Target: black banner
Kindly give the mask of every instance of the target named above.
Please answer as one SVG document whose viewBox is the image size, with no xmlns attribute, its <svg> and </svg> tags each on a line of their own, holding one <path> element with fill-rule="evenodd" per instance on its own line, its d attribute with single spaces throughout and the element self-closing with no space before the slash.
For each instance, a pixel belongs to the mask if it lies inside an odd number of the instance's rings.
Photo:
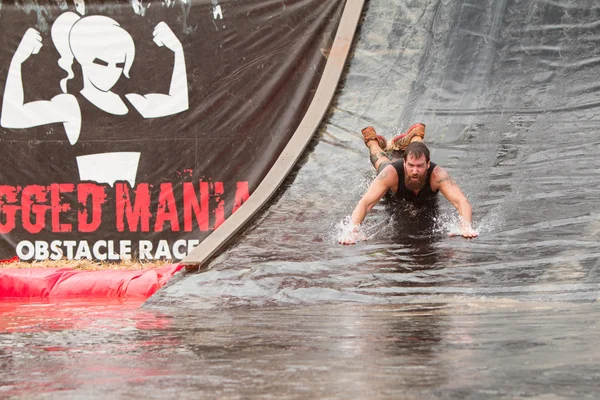
<svg viewBox="0 0 600 400">
<path fill-rule="evenodd" d="M 0 173 L 0 259 L 18 255 L 21 260 L 76 259 L 116 260 L 132 257 L 142 259 L 180 259 L 241 206 L 264 177 L 299 124 L 316 90 L 344 5 L 344 0 L 316 0 L 172 1 L 141 3 L 136 0 L 129 2 L 39 1 L 4 3 L 0 11 L 0 89 L 0 156 L 3 164 Z"/>
</svg>

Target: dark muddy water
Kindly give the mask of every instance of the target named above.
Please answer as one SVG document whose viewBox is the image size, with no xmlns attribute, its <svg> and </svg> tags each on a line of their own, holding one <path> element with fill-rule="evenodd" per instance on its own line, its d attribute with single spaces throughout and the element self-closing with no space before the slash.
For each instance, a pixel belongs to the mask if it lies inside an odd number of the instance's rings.
<svg viewBox="0 0 600 400">
<path fill-rule="evenodd" d="M 0 397 L 77 399 L 86 398 L 370 398 L 594 398 L 600 376 L 597 354 L 597 325 L 592 316 L 598 312 L 599 304 L 541 303 L 475 299 L 449 303 L 406 305 L 364 305 L 350 304 L 273 307 L 190 311 L 176 310 L 170 313 L 137 309 L 133 306 L 79 303 L 20 306 L 13 314 L 19 316 L 8 326 L 3 326 L 0 381 L 2 385 Z"/>
<path fill-rule="evenodd" d="M 0 395 L 28 398 L 192 398 L 509 398 L 596 398 L 600 390 L 599 316 L 600 265 L 600 87 L 597 82 L 600 71 L 600 8 L 595 1 L 427 0 L 404 1 L 372 0 L 367 5 L 351 62 L 332 109 L 302 163 L 271 206 L 204 273 L 180 275 L 144 305 L 22 305 L 2 314 Z M 472 241 L 448 236 L 455 228 L 455 211 L 442 197 L 436 223 L 428 227 L 409 213 L 395 219 L 381 204 L 367 218 L 369 240 L 350 247 L 337 245 L 338 225 L 348 215 L 374 176 L 359 129 L 371 124 L 388 139 L 417 121 L 427 123 L 426 141 L 432 150 L 432 160 L 446 168 L 469 198 L 480 237 Z"/>
</svg>

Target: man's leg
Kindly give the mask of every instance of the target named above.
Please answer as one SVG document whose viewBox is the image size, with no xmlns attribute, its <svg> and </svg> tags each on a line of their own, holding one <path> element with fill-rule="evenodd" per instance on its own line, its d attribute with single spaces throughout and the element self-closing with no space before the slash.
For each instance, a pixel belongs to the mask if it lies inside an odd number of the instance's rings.
<svg viewBox="0 0 600 400">
<path fill-rule="evenodd" d="M 369 149 L 370 156 L 370 160 L 373 165 L 379 174 L 386 166 L 391 164 L 391 161 L 385 151 L 385 147 L 387 147 L 386 140 L 381 136 L 376 135 L 376 133 L 373 127 L 369 126 L 361 131 L 362 132 L 365 143 Z"/>
<path fill-rule="evenodd" d="M 373 165 L 379 174 L 382 170 L 386 167 L 392 163 L 388 156 L 386 152 L 382 150 L 378 142 L 376 141 L 371 141 L 366 143 L 369 149 L 370 156 L 370 160 Z"/>
</svg>

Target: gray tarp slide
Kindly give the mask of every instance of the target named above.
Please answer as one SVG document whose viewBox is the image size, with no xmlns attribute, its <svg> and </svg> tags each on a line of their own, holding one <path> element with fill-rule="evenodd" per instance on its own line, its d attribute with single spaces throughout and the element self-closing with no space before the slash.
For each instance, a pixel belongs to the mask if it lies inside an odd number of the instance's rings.
<svg viewBox="0 0 600 400">
<path fill-rule="evenodd" d="M 203 266 L 215 253 L 263 207 L 274 194 L 295 165 L 317 129 L 333 97 L 351 47 L 354 35 L 363 6 L 364 0 L 350 0 L 346 4 L 338 30 L 316 93 L 310 106 L 296 131 L 271 169 L 256 190 L 242 206 L 218 228 L 195 248 L 182 262 L 188 270 L 193 270 Z"/>
<path fill-rule="evenodd" d="M 329 114 L 293 180 L 235 245 L 216 259 L 207 273 L 189 275 L 158 292 L 149 302 L 155 305 L 184 301 L 191 307 L 218 307 L 234 304 L 302 304 L 328 301 L 393 302 L 453 301 L 457 296 L 507 297 L 511 300 L 544 299 L 597 300 L 600 285 L 598 242 L 600 223 L 599 135 L 600 123 L 599 88 L 600 60 L 600 8 L 595 1 L 509 1 L 505 0 L 405 1 L 380 0 L 366 3 L 350 63 Z M 417 121 L 427 124 L 426 141 L 432 151 L 432 160 L 448 170 L 473 205 L 474 222 L 481 235 L 474 241 L 448 237 L 456 212 L 448 202 L 441 198 L 438 226 L 425 232 L 406 215 L 395 222 L 384 207 L 376 207 L 365 221 L 371 240 L 353 247 L 340 246 L 336 240 L 336 224 L 350 213 L 374 175 L 359 129 L 371 124 L 388 139 Z"/>
</svg>

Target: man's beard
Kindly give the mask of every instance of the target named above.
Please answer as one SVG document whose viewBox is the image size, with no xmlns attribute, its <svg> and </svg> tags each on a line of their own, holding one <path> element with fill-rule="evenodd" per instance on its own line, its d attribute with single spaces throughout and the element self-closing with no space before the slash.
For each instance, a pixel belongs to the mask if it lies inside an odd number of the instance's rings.
<svg viewBox="0 0 600 400">
<path fill-rule="evenodd" d="M 414 191 L 419 191 L 424 187 L 426 182 L 427 174 L 422 174 L 424 175 L 419 176 L 417 180 L 413 180 L 410 175 L 406 175 L 405 178 L 405 185 L 409 190 Z"/>
</svg>

